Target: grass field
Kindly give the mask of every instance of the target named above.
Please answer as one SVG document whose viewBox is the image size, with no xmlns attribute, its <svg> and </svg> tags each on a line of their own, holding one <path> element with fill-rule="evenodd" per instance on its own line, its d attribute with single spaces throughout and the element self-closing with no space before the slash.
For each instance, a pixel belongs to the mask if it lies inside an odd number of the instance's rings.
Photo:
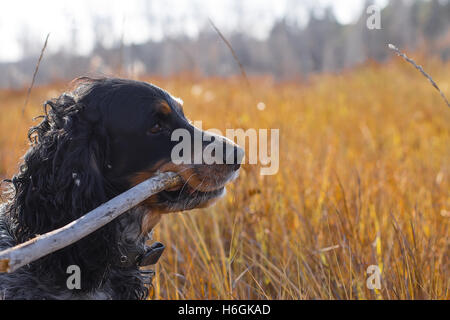
<svg viewBox="0 0 450 320">
<path fill-rule="evenodd" d="M 338 74 L 317 75 L 306 82 L 277 83 L 269 78 L 253 78 L 251 93 L 239 78 L 226 79 L 185 76 L 147 79 L 184 99 L 185 113 L 193 120 L 202 120 L 204 128 L 280 129 L 280 170 L 275 176 L 260 176 L 258 165 L 245 165 L 238 180 L 229 187 L 227 196 L 214 207 L 166 216 L 155 230 L 155 239 L 165 243 L 167 248 L 158 265 L 152 297 L 159 299 L 447 299 L 450 295 L 449 259 L 450 185 L 450 110 L 429 83 L 409 65 L 397 59 L 385 65 L 370 64 Z M 0 178 L 10 177 L 17 169 L 17 164 L 26 149 L 26 131 L 32 123 L 31 118 L 40 114 L 42 102 L 65 89 L 63 84 L 34 88 L 26 112 L 21 114 L 27 90 L 0 91 Z M 450 97 L 450 65 L 433 60 L 417 61 L 424 65 L 446 94 Z M 381 289 L 373 290 L 366 288 L 367 267 L 377 265 L 382 270 Z M 256 106 L 258 102 L 265 102 L 266 108 L 260 111 Z"/>
</svg>

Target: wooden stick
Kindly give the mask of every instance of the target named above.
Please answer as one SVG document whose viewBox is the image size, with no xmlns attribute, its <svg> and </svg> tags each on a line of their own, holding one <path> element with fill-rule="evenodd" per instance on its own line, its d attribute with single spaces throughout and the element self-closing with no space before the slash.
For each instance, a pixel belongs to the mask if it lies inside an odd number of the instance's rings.
<svg viewBox="0 0 450 320">
<path fill-rule="evenodd" d="M 0 272 L 11 272 L 44 256 L 70 245 L 95 231 L 151 196 L 165 189 L 178 185 L 182 182 L 180 177 L 176 174 L 172 172 L 165 172 L 151 178 L 132 188 L 98 207 L 76 220 L 60 228 L 42 235 L 16 246 L 0 252 Z"/>
</svg>

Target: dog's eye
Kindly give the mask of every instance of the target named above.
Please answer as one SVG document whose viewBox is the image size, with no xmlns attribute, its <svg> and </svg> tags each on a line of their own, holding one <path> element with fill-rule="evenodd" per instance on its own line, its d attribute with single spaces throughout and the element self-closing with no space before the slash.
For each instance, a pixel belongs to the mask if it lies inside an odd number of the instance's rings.
<svg viewBox="0 0 450 320">
<path fill-rule="evenodd" d="M 159 133 L 162 129 L 162 127 L 159 122 L 155 124 L 149 131 L 149 133 L 156 134 L 154 133 Z"/>
</svg>

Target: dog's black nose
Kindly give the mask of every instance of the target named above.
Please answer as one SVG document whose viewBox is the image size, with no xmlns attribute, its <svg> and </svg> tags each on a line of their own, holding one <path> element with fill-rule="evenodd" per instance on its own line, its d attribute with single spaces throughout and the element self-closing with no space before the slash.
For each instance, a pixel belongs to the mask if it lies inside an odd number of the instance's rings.
<svg viewBox="0 0 450 320">
<path fill-rule="evenodd" d="M 229 151 L 225 153 L 224 161 L 226 164 L 231 166 L 234 171 L 236 171 L 240 168 L 243 158 L 245 154 L 244 150 L 240 147 L 236 145 L 234 145 L 231 152 Z"/>
<path fill-rule="evenodd" d="M 221 154 L 216 154 L 215 149 L 211 151 L 211 155 L 214 159 L 216 164 L 223 164 L 235 171 L 239 169 L 242 163 L 245 154 L 244 150 L 231 140 L 228 139 L 222 136 L 212 135 L 208 139 L 204 139 L 204 147 L 217 147 Z M 214 158 L 217 156 L 219 158 Z"/>
</svg>

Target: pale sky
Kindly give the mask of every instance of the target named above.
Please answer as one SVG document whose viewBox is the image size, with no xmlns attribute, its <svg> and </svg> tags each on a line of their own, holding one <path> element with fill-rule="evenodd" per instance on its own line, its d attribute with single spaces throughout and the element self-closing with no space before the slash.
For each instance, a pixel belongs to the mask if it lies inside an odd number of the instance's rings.
<svg viewBox="0 0 450 320">
<path fill-rule="evenodd" d="M 47 33 L 51 33 L 47 50 L 54 52 L 62 47 L 80 54 L 88 54 L 92 48 L 95 37 L 94 17 L 110 18 L 111 28 L 105 31 L 104 43 L 107 45 L 123 37 L 126 44 L 143 42 L 150 38 L 158 40 L 167 35 L 183 33 L 193 37 L 207 22 L 209 16 L 224 33 L 241 27 L 260 39 L 266 36 L 274 20 L 287 14 L 301 24 L 305 22 L 310 7 L 322 8 L 326 6 L 332 7 L 338 20 L 342 23 L 353 23 L 363 9 L 364 0 L 230 0 L 83 0 L 0 0 L 0 61 L 16 61 L 23 56 L 21 43 L 27 39 L 35 44 L 36 49 L 41 48 Z M 71 46 L 73 30 L 76 30 L 76 49 Z M 241 21 L 235 13 L 239 11 L 244 13 Z M 376 2 L 382 6 L 386 4 L 387 0 L 380 0 Z M 149 18 L 149 12 L 153 19 L 152 24 Z"/>
</svg>

